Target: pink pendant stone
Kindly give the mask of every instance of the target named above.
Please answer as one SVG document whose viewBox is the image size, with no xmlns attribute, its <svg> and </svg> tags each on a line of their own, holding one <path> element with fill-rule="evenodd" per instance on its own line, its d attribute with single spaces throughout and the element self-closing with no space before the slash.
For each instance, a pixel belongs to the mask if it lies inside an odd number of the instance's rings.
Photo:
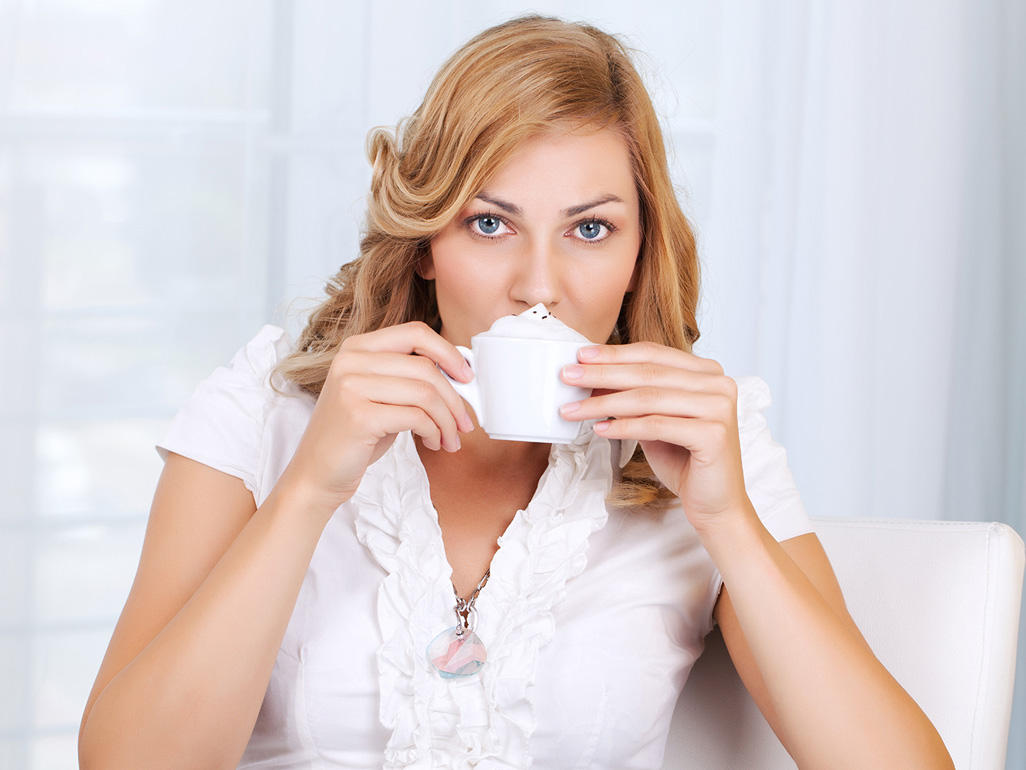
<svg viewBox="0 0 1026 770">
<path fill-rule="evenodd" d="M 453 626 L 437 635 L 427 647 L 427 658 L 443 678 L 455 678 L 474 675 L 479 671 L 486 661 L 486 651 L 483 642 L 473 631 L 465 630 L 461 636 L 456 636 L 457 627 Z"/>
</svg>

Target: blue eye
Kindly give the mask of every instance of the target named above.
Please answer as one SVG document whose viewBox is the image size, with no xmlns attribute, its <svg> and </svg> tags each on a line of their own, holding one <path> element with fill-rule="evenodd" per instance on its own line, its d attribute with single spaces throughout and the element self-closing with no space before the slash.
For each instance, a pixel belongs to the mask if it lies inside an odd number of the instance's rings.
<svg viewBox="0 0 1026 770">
<path fill-rule="evenodd" d="M 597 221 L 589 221 L 578 224 L 578 231 L 583 238 L 587 240 L 594 240 L 600 236 L 602 231 L 603 225 Z"/>
<path fill-rule="evenodd" d="M 488 235 L 494 234 L 499 228 L 501 224 L 501 221 L 494 217 L 489 215 L 482 215 L 475 218 L 479 228 L 482 233 Z"/>
<path fill-rule="evenodd" d="M 501 240 L 506 236 L 514 233 L 509 224 L 498 214 L 491 212 L 486 212 L 470 216 L 464 220 L 464 225 L 472 236 L 489 240 L 497 241 Z"/>
</svg>

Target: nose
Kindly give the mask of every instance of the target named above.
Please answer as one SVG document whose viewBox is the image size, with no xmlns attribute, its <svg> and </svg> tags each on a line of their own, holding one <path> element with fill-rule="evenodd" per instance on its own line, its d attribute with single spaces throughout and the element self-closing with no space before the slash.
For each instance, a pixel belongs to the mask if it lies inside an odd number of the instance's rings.
<svg viewBox="0 0 1026 770">
<path fill-rule="evenodd" d="M 510 297 L 514 302 L 525 303 L 528 308 L 542 302 L 550 309 L 558 304 L 562 293 L 559 259 L 555 249 L 544 243 L 535 243 L 530 245 L 518 256 L 510 289 Z"/>
</svg>

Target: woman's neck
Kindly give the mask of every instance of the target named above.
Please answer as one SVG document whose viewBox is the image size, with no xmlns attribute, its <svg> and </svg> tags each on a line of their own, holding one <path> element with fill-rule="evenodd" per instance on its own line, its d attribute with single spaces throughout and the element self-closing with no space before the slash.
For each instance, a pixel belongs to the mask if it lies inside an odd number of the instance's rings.
<svg viewBox="0 0 1026 770">
<path fill-rule="evenodd" d="M 419 436 L 413 435 L 416 448 L 430 479 L 433 472 L 447 476 L 458 474 L 517 476 L 525 474 L 537 480 L 547 467 L 552 445 L 535 442 L 521 442 L 493 439 L 478 425 L 473 432 L 460 434 L 461 449 L 453 454 L 443 449 L 434 451 L 425 448 Z"/>
</svg>

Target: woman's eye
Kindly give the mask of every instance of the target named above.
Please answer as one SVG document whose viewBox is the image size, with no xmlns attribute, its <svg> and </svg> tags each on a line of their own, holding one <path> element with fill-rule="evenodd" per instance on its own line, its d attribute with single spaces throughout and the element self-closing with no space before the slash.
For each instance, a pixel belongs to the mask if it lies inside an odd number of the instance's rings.
<svg viewBox="0 0 1026 770">
<path fill-rule="evenodd" d="M 582 239 L 588 241 L 598 241 L 608 237 L 609 227 L 600 221 L 593 220 L 579 223 L 575 229 Z"/>
<path fill-rule="evenodd" d="M 491 215 L 481 215 L 473 218 L 472 224 L 476 226 L 478 232 L 483 235 L 490 236 L 496 234 L 503 225 L 502 221 L 496 217 Z"/>
</svg>

